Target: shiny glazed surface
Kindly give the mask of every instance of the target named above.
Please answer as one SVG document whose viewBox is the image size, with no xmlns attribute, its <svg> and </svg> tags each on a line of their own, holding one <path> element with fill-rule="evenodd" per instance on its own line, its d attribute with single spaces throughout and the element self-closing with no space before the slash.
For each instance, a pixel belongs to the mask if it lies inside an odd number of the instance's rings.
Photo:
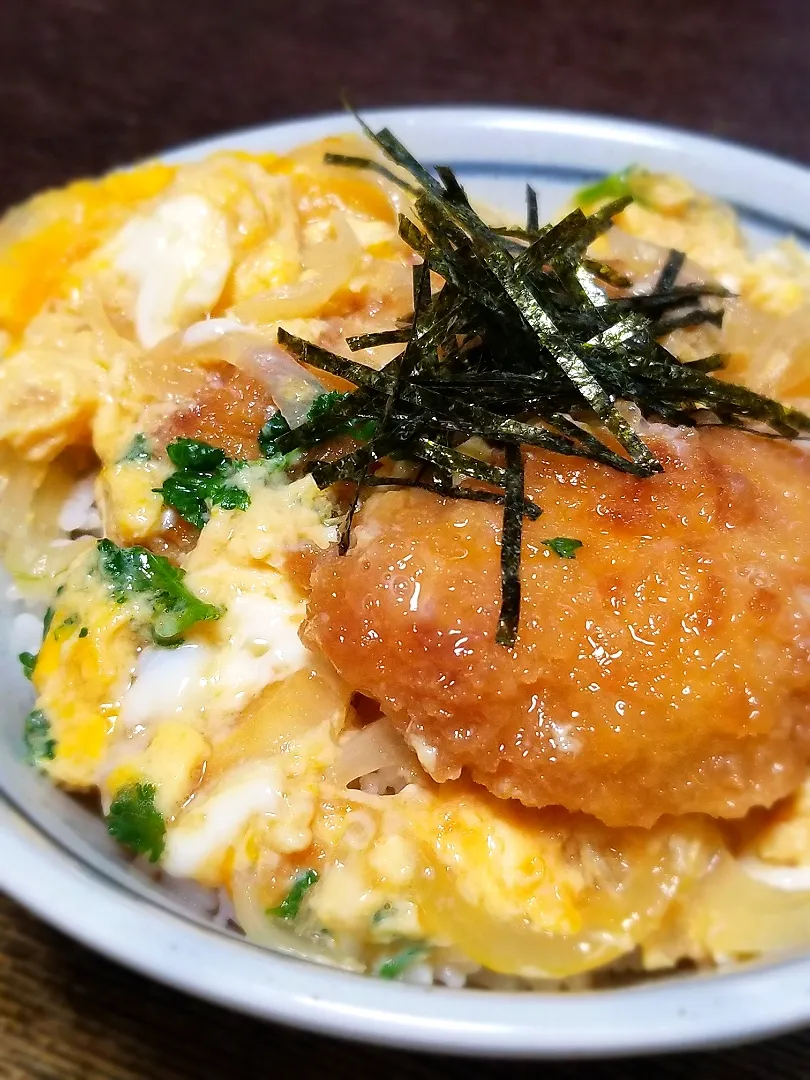
<svg viewBox="0 0 810 1080">
<path fill-rule="evenodd" d="M 587 462 L 526 454 L 526 490 L 545 512 L 537 522 L 524 524 L 521 626 L 514 654 L 494 643 L 499 599 L 500 507 L 451 501 L 418 491 L 382 493 L 371 497 L 358 515 L 354 549 L 344 558 L 326 557 L 314 574 L 307 633 L 352 684 L 380 700 L 438 780 L 466 771 L 495 794 L 536 806 L 556 804 L 595 815 L 609 825 L 652 824 L 662 815 L 701 812 L 720 817 L 739 817 L 753 806 L 770 804 L 796 788 L 807 766 L 810 677 L 810 549 L 806 487 L 810 463 L 801 449 L 731 430 L 650 429 L 648 440 L 665 467 L 664 474 L 643 481 Z M 543 541 L 558 536 L 580 539 L 583 545 L 572 559 L 559 558 Z"/>
</svg>

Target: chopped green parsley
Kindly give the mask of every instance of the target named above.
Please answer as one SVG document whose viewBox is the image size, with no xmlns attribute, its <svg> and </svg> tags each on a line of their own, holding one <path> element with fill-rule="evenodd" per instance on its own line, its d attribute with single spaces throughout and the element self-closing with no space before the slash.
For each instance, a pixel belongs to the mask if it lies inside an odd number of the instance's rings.
<svg viewBox="0 0 810 1080">
<path fill-rule="evenodd" d="M 429 947 L 423 942 L 412 942 L 382 962 L 378 968 L 377 973 L 379 977 L 390 980 L 397 979 L 411 966 L 426 955 Z"/>
<path fill-rule="evenodd" d="M 59 642 L 70 636 L 79 622 L 78 615 L 74 614 L 65 618 L 57 627 L 53 629 L 52 636 L 55 642 Z"/>
<path fill-rule="evenodd" d="M 228 458 L 222 450 L 199 440 L 178 438 L 167 446 L 167 454 L 177 470 L 165 480 L 162 487 L 154 490 L 162 495 L 165 504 L 172 507 L 193 526 L 202 529 L 209 519 L 211 507 L 219 506 L 227 510 L 246 510 L 250 504 L 250 494 L 239 482 L 239 474 L 246 463 Z"/>
<path fill-rule="evenodd" d="M 182 640 L 182 635 L 197 622 L 220 619 L 222 610 L 195 597 L 183 583 L 184 571 L 173 566 L 167 559 L 141 547 L 120 548 L 107 538 L 98 542 L 99 566 L 101 574 L 119 603 L 142 596 L 151 606 L 151 629 L 155 642 L 160 645 L 173 645 Z"/>
<path fill-rule="evenodd" d="M 147 856 L 150 862 L 157 862 L 165 848 L 165 821 L 155 805 L 156 786 L 152 783 L 139 781 L 127 785 L 120 790 L 113 800 L 106 816 L 108 832 L 114 839 L 135 853 Z"/>
<path fill-rule="evenodd" d="M 288 921 L 294 921 L 299 913 L 303 901 L 306 894 L 318 882 L 319 874 L 313 869 L 308 869 L 299 874 L 296 878 L 287 894 L 278 906 L 267 910 L 268 915 Z"/>
<path fill-rule="evenodd" d="M 576 551 L 583 546 L 582 542 L 576 538 L 559 537 L 556 537 L 543 541 L 544 545 L 550 548 L 557 555 L 562 558 L 571 559 L 575 558 Z"/>
<path fill-rule="evenodd" d="M 376 423 L 372 418 L 358 416 L 338 423 L 334 425 L 329 423 L 330 414 L 335 407 L 346 401 L 350 396 L 349 392 L 330 390 L 318 395 L 313 401 L 301 426 L 310 425 L 316 428 L 322 427 L 332 435 L 349 434 L 361 441 L 368 441 L 376 432 Z M 297 460 L 298 454 L 294 451 L 285 454 L 279 451 L 277 443 L 291 432 L 290 426 L 279 411 L 267 421 L 259 433 L 258 439 L 263 455 L 272 460 L 283 460 L 283 467 Z"/>
<path fill-rule="evenodd" d="M 277 456 L 275 445 L 277 440 L 291 430 L 289 425 L 281 413 L 277 412 L 264 424 L 259 433 L 258 438 L 259 446 L 263 455 L 268 458 L 273 458 Z"/>
<path fill-rule="evenodd" d="M 29 681 L 32 677 L 37 660 L 37 655 L 30 652 L 24 651 L 19 654 L 18 658 L 25 676 Z"/>
<path fill-rule="evenodd" d="M 152 453 L 149 441 L 144 433 L 138 433 L 134 437 L 129 447 L 120 460 L 121 461 L 145 461 L 152 459 Z"/>
<path fill-rule="evenodd" d="M 632 194 L 630 183 L 631 166 L 623 170 L 606 176 L 595 182 L 581 188 L 574 194 L 574 201 L 578 206 L 591 207 L 599 203 L 619 199 Z"/>
<path fill-rule="evenodd" d="M 44 761 L 53 760 L 56 752 L 56 741 L 52 736 L 50 722 L 41 710 L 35 709 L 26 716 L 24 727 L 24 741 L 26 749 L 26 759 L 30 765 L 41 767 Z"/>
</svg>

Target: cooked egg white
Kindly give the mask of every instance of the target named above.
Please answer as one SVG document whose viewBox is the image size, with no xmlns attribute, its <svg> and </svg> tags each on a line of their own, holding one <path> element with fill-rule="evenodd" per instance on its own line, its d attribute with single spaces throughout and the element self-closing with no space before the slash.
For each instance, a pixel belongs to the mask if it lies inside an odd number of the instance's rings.
<svg viewBox="0 0 810 1080">
<path fill-rule="evenodd" d="M 193 710 L 199 700 L 203 699 L 207 683 L 205 673 L 211 660 L 211 649 L 197 643 L 187 643 L 171 650 L 148 646 L 142 650 L 137 663 L 134 680 L 122 699 L 121 720 L 131 730 L 178 716 Z"/>
<path fill-rule="evenodd" d="M 768 863 L 749 857 L 739 859 L 739 864 L 746 874 L 755 879 L 777 889 L 789 892 L 810 892 L 810 866 L 780 866 Z"/>
<path fill-rule="evenodd" d="M 282 582 L 277 582 L 273 597 L 244 593 L 234 597 L 219 626 L 216 643 L 188 642 L 173 650 L 148 645 L 140 653 L 133 683 L 122 699 L 122 722 L 132 729 L 170 718 L 191 717 L 206 727 L 237 714 L 262 689 L 302 668 L 310 656 L 297 635 L 305 613 L 305 602 L 290 593 Z"/>
<path fill-rule="evenodd" d="M 210 794 L 195 801 L 179 822 L 168 830 L 163 864 L 169 872 L 182 877 L 191 877 L 204 882 L 218 883 L 222 876 L 221 863 L 225 854 L 235 843 L 255 816 L 278 815 L 284 804 L 282 793 L 282 772 L 275 762 L 259 762 L 248 764 L 221 781 Z"/>
<path fill-rule="evenodd" d="M 222 292 L 233 261 L 225 216 L 201 195 L 188 194 L 162 198 L 150 213 L 132 217 L 100 253 L 99 259 L 107 259 L 135 288 L 134 323 L 139 343 L 149 349 L 166 337 L 189 324 L 214 307 Z"/>
</svg>

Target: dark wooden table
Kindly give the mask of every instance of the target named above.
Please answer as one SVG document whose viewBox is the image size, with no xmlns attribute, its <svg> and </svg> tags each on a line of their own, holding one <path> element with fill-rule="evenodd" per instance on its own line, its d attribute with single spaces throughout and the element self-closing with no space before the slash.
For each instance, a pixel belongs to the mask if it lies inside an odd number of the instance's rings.
<svg viewBox="0 0 810 1080">
<path fill-rule="evenodd" d="M 504 103 L 571 108 L 652 119 L 744 141 L 810 163 L 810 2 L 806 0 L 679 0 L 620 0 L 612 5 L 584 0 L 290 0 L 0 0 L 0 206 L 81 173 L 94 172 L 212 132 L 335 108 L 344 89 L 358 106 L 418 103 Z M 111 1080 L 295 1076 L 435 1078 L 445 1074 L 518 1079 L 529 1076 L 606 1078 L 679 1077 L 810 1078 L 810 1034 L 792 1036 L 753 1048 L 697 1056 L 580 1066 L 446 1062 L 412 1055 L 358 1048 L 262 1025 L 171 992 L 100 959 L 34 920 L 9 901 L 0 901 L 0 1079 Z"/>
</svg>

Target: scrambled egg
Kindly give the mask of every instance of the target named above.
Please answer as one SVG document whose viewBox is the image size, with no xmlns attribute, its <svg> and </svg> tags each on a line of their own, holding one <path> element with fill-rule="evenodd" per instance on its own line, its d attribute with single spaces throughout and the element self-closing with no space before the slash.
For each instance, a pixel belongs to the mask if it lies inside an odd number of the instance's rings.
<svg viewBox="0 0 810 1080">
<path fill-rule="evenodd" d="M 58 597 L 34 671 L 34 684 L 38 692 L 38 706 L 50 720 L 58 749 L 47 769 L 54 778 L 71 786 L 88 789 L 95 786 L 117 723 L 123 694 L 134 672 L 139 647 L 129 612 L 110 598 L 91 570 L 92 556 L 84 555 L 72 569 Z"/>
<path fill-rule="evenodd" d="M 298 159 L 223 153 L 179 169 L 153 163 L 94 181 L 83 181 L 39 196 L 7 215 L 0 230 L 0 420 L 0 439 L 29 461 L 50 461 L 71 445 L 93 445 L 103 458 L 114 455 L 128 434 L 121 430 L 123 416 L 136 423 L 149 396 L 144 379 L 164 406 L 178 385 L 157 385 L 148 360 L 140 377 L 133 366 L 163 341 L 201 319 L 222 314 L 249 299 L 311 284 L 305 245 L 324 240 L 339 209 L 355 233 L 360 260 L 346 308 L 354 311 L 377 278 L 381 264 L 406 269 L 390 206 L 376 186 L 362 179 L 342 184 L 345 201 L 324 197 L 320 174 Z M 318 301 L 321 307 L 342 283 L 336 282 Z M 143 398 L 138 408 L 128 398 Z"/>
<path fill-rule="evenodd" d="M 58 779 L 85 787 L 102 782 L 107 751 L 120 760 L 131 735 L 152 734 L 161 741 L 140 753 L 140 737 L 133 741 L 146 776 L 161 785 L 156 767 L 176 750 L 190 786 L 195 769 L 209 757 L 205 743 L 227 735 L 231 722 L 258 693 L 307 666 L 311 659 L 296 633 L 305 613 L 305 601 L 284 572 L 285 556 L 305 542 L 325 549 L 334 538 L 334 527 L 327 522 L 331 506 L 308 477 L 291 485 L 262 477 L 257 465 L 258 479 L 251 485 L 252 499 L 248 511 L 216 510 L 185 562 L 186 581 L 197 597 L 221 606 L 224 615 L 215 622 L 198 624 L 179 647 L 170 649 L 141 641 L 133 627 L 132 606 L 115 601 L 101 580 L 95 551 L 81 557 L 64 582 L 34 671 L 40 706 L 52 720 L 58 750 L 48 769 Z M 114 791 L 132 771 L 133 761 L 121 761 L 105 781 Z M 179 780 L 172 772 L 170 806 L 183 801 L 176 793 Z"/>
<path fill-rule="evenodd" d="M 284 567 L 286 554 L 307 543 L 324 550 L 336 537 L 335 527 L 327 523 L 332 506 L 320 493 L 310 477 L 289 485 L 278 481 L 251 485 L 251 504 L 246 511 L 215 510 L 194 548 L 184 560 L 185 580 L 196 597 L 221 607 L 224 615 L 171 651 L 159 646 L 145 646 L 139 654 L 136 677 L 122 704 L 122 720 L 131 729 L 157 721 L 185 717 L 194 718 L 212 738 L 263 689 L 306 666 L 310 658 L 297 633 L 307 607 L 302 593 L 288 580 Z"/>
</svg>

